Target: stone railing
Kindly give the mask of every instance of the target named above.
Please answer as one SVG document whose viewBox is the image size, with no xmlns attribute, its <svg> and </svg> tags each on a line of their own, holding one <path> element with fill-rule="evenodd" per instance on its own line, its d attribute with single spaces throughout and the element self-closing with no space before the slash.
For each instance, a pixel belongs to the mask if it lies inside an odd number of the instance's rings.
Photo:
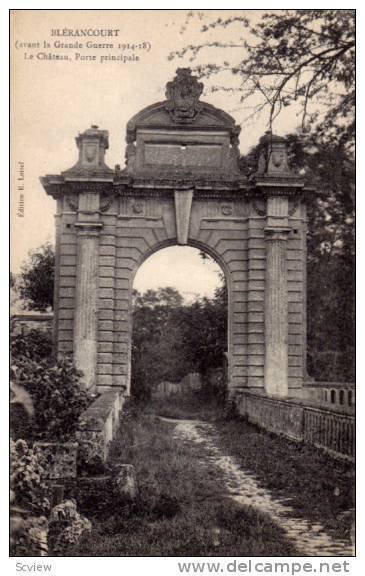
<svg viewBox="0 0 365 576">
<path fill-rule="evenodd" d="M 304 442 L 323 449 L 333 454 L 353 459 L 355 455 L 355 419 L 353 415 L 336 412 L 327 408 L 311 406 L 303 400 L 291 399 L 282 399 L 267 397 L 263 394 L 244 391 L 240 391 L 237 396 L 237 411 L 250 422 L 258 425 L 268 431 L 285 436 L 293 440 Z"/>
<path fill-rule="evenodd" d="M 355 434 L 354 417 L 352 416 L 318 408 L 304 407 L 303 441 L 316 446 L 324 448 L 336 454 L 341 454 L 350 457 L 355 457 Z"/>
<path fill-rule="evenodd" d="M 304 382 L 302 390 L 302 400 L 313 402 L 320 407 L 326 407 L 344 413 L 353 414 L 355 410 L 355 384 L 347 382 Z"/>
<path fill-rule="evenodd" d="M 295 440 L 302 440 L 302 414 L 303 410 L 302 406 L 295 405 L 287 402 L 266 397 L 260 394 L 247 393 L 243 393 L 239 401 L 238 408 L 241 415 L 247 416 L 249 421 L 260 426 L 269 431 L 279 434 L 284 434 L 289 438 Z"/>
</svg>

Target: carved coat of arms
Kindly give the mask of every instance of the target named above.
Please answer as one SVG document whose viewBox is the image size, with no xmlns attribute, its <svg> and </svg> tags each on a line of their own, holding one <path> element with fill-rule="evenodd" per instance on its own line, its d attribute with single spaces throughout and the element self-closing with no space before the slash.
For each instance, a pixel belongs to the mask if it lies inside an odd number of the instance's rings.
<svg viewBox="0 0 365 576">
<path fill-rule="evenodd" d="M 203 84 L 197 80 L 197 78 L 191 75 L 191 68 L 178 68 L 174 80 L 166 84 L 166 96 L 167 100 L 165 107 L 169 112 L 174 121 L 182 123 L 188 122 L 194 119 L 203 108 L 203 104 L 199 102 L 199 98 L 203 90 Z"/>
</svg>

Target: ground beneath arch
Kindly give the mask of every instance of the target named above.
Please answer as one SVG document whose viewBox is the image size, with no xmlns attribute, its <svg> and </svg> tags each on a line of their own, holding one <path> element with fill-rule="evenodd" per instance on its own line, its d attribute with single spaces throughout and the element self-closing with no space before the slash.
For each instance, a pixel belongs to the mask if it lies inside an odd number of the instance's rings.
<svg viewBox="0 0 365 576">
<path fill-rule="evenodd" d="M 245 506 L 250 506 L 263 513 L 268 514 L 273 521 L 284 530 L 289 540 L 292 541 L 301 556 L 352 556 L 355 552 L 352 544 L 345 540 L 335 539 L 328 534 L 320 523 L 313 523 L 306 519 L 298 517 L 292 507 L 277 499 L 267 490 L 261 486 L 254 474 L 241 468 L 232 457 L 223 452 L 216 442 L 217 432 L 212 424 L 197 420 L 175 420 L 163 418 L 165 421 L 174 422 L 175 426 L 174 434 L 185 441 L 197 443 L 204 447 L 206 461 L 216 466 L 224 473 L 225 489 L 230 497 L 235 501 Z"/>
</svg>

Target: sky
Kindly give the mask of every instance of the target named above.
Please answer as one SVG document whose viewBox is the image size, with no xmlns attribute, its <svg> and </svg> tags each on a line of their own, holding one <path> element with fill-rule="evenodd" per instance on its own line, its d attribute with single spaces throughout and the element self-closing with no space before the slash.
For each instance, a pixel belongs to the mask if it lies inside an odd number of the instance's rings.
<svg viewBox="0 0 365 576">
<path fill-rule="evenodd" d="M 56 174 L 72 166 L 77 158 L 76 135 L 94 124 L 109 131 L 109 148 L 105 160 L 111 168 L 118 164 L 124 166 L 125 131 L 128 120 L 141 109 L 157 101 L 165 100 L 165 84 L 174 77 L 176 68 L 210 61 L 217 62 L 229 54 L 216 48 L 201 51 L 197 60 L 191 63 L 188 58 L 168 60 L 169 53 L 188 44 L 226 40 L 226 32 L 217 30 L 203 35 L 200 31 L 203 22 L 222 16 L 249 15 L 254 18 L 258 16 L 258 11 L 202 11 L 194 18 L 189 18 L 187 10 L 144 11 L 122 10 L 71 10 L 37 11 L 13 11 L 11 47 L 12 76 L 11 81 L 12 96 L 11 233 L 11 270 L 17 273 L 30 250 L 38 247 L 48 240 L 54 242 L 54 225 L 55 201 L 46 195 L 39 181 L 39 177 L 46 174 Z M 193 250 L 182 251 L 178 248 L 170 248 L 168 255 L 159 251 L 143 267 L 145 275 L 144 286 L 153 288 L 171 278 L 171 285 L 182 291 L 186 291 L 188 271 L 195 271 L 189 278 L 190 291 L 208 295 L 212 293 L 212 275 L 215 264 L 208 264 L 197 273 L 198 258 Z M 51 29 L 87 28 L 120 29 L 118 39 L 92 39 L 96 43 L 114 43 L 114 49 L 54 48 L 55 41 L 71 44 L 85 39 L 51 36 Z M 203 93 L 203 99 L 233 115 L 239 124 L 244 114 L 233 96 L 217 93 Z M 267 127 L 264 118 L 243 127 L 240 138 L 240 149 L 243 154 L 256 143 Z M 276 130 L 280 135 L 297 127 L 298 120 L 293 110 L 288 110 Z M 18 217 L 20 167 L 24 167 L 24 217 Z M 138 55 L 139 60 L 124 62 L 109 60 L 100 63 L 100 58 L 121 55 Z M 37 59 L 38 52 L 69 55 L 69 60 Z M 135 50 L 119 48 L 117 43 L 143 46 Z M 234 48 L 228 56 L 233 60 L 239 53 Z M 97 55 L 97 61 L 84 60 L 91 55 Z M 236 26 L 235 32 L 239 40 L 240 29 Z"/>
<path fill-rule="evenodd" d="M 175 247 L 169 247 L 156 252 L 145 261 L 140 267 L 134 279 L 134 288 L 142 292 L 150 288 L 172 286 L 177 288 L 184 298 L 186 302 L 191 302 L 201 296 L 213 297 L 215 289 L 221 284 L 220 275 L 222 271 L 219 265 L 211 258 L 202 260 L 200 251 L 195 248 L 187 246 L 177 246 Z"/>
</svg>

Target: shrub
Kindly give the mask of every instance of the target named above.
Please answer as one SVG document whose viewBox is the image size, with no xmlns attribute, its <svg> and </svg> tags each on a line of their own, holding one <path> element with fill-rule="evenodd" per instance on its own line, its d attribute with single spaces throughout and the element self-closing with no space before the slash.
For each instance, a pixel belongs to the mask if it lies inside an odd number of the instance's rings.
<svg viewBox="0 0 365 576">
<path fill-rule="evenodd" d="M 50 496 L 48 487 L 44 479 L 46 472 L 41 462 L 38 454 L 23 440 L 17 440 L 15 443 L 11 438 L 10 445 L 10 476 L 11 486 L 17 505 L 36 515 L 45 515 L 49 513 L 50 507 Z"/>
<path fill-rule="evenodd" d="M 10 530 L 10 556 L 42 556 L 47 554 L 47 533 L 48 525 L 46 516 L 50 510 L 50 496 L 49 489 L 44 479 L 46 472 L 39 459 L 38 455 L 27 444 L 23 439 L 16 442 L 10 440 L 10 497 L 11 501 Z"/>
<path fill-rule="evenodd" d="M 87 408 L 92 398 L 82 387 L 81 374 L 73 365 L 71 359 L 65 358 L 50 366 L 45 360 L 35 361 L 24 358 L 12 367 L 12 375 L 16 384 L 20 385 L 26 389 L 32 397 L 35 409 L 35 414 L 32 427 L 33 439 L 47 439 L 47 441 L 54 441 L 58 440 L 65 441 L 72 438 L 77 429 L 80 415 Z"/>
<path fill-rule="evenodd" d="M 38 517 L 31 516 L 21 519 L 12 535 L 10 549 L 10 556 L 46 556 L 48 553 L 47 537 L 48 523 L 46 517 Z"/>
<path fill-rule="evenodd" d="M 49 441 L 66 441 L 72 438 L 77 428 L 80 415 L 85 410 L 92 400 L 91 395 L 82 388 L 82 373 L 75 368 L 71 359 L 67 357 L 55 362 L 50 353 L 51 347 L 49 336 L 31 330 L 26 336 L 20 335 L 13 335 L 11 339 L 12 364 L 11 369 L 12 382 L 26 390 L 32 398 L 35 412 L 28 439 L 45 439 Z M 15 423 L 12 428 L 17 428 Z"/>
<path fill-rule="evenodd" d="M 10 347 L 11 357 L 15 360 L 19 360 L 23 358 L 29 359 L 37 361 L 46 360 L 53 363 L 52 342 L 51 334 L 36 330 L 33 329 L 25 334 L 19 333 L 18 334 L 13 332 L 11 336 Z"/>
<path fill-rule="evenodd" d="M 77 543 L 84 531 L 91 530 L 91 524 L 89 520 L 78 513 L 75 500 L 66 500 L 52 509 L 49 521 L 49 546 L 54 555 L 59 556 L 63 556 L 69 547 Z"/>
</svg>

